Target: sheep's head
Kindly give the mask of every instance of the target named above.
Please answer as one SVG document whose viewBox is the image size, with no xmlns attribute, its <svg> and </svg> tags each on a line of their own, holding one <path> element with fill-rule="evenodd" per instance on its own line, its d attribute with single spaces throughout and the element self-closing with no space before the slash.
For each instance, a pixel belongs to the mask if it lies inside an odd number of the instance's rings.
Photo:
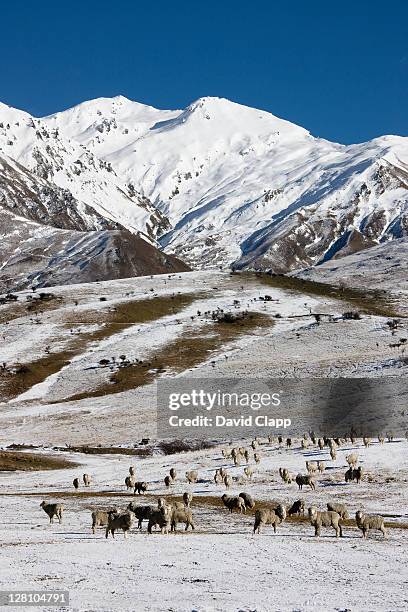
<svg viewBox="0 0 408 612">
<path fill-rule="evenodd" d="M 45 500 L 44 502 L 43 500 L 40 505 L 40 507 L 44 507 L 46 504 Z"/>
<path fill-rule="evenodd" d="M 355 517 L 357 522 L 359 522 L 363 520 L 364 513 L 363 515 L 363 513 L 360 509 L 358 512 L 357 510 Z"/>
<path fill-rule="evenodd" d="M 284 521 L 286 517 L 286 508 L 281 504 L 279 504 L 276 509 L 276 513 L 282 521 Z"/>
<path fill-rule="evenodd" d="M 317 511 L 316 507 L 313 506 L 308 509 L 309 518 L 312 519 L 316 517 L 317 515 Z"/>
</svg>

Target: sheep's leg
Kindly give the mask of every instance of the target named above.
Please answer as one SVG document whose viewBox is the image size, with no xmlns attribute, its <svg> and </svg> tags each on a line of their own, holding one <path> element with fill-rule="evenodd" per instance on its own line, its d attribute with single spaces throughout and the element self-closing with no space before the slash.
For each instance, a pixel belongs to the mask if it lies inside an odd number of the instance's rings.
<svg viewBox="0 0 408 612">
<path fill-rule="evenodd" d="M 108 537 L 109 533 L 109 529 L 107 526 L 105 534 L 106 540 Z"/>
<path fill-rule="evenodd" d="M 127 530 L 124 530 L 124 539 L 127 539 Z"/>
<path fill-rule="evenodd" d="M 386 530 L 384 526 L 382 526 L 382 528 L 380 530 L 382 533 L 385 539 L 386 537 L 387 539 L 387 534 Z"/>
<path fill-rule="evenodd" d="M 320 535 L 320 528 L 317 524 L 315 527 L 315 537 L 319 537 Z"/>
<path fill-rule="evenodd" d="M 339 529 L 340 537 L 343 537 L 343 532 L 342 527 L 343 526 L 339 525 Z"/>
</svg>

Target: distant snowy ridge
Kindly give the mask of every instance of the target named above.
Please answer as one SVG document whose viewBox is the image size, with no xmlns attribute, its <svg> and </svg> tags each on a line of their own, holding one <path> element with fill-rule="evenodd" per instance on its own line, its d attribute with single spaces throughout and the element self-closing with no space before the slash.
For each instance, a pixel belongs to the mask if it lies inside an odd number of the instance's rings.
<svg viewBox="0 0 408 612">
<path fill-rule="evenodd" d="M 279 272 L 296 270 L 346 255 L 408 234 L 408 137 L 386 136 L 361 144 L 345 146 L 314 137 L 305 129 L 266 112 L 218 98 L 201 98 L 182 110 L 159 110 L 119 96 L 92 100 L 42 119 L 34 119 L 25 113 L 0 107 L 0 122 L 4 124 L 6 113 L 9 129 L 0 128 L 0 155 L 5 153 L 38 174 L 45 172 L 60 188 L 68 188 L 76 198 L 110 221 L 119 223 L 131 232 L 140 231 L 159 241 L 166 252 L 175 254 L 194 267 L 202 268 L 219 266 L 240 269 L 269 269 Z M 32 128 L 15 126 L 24 119 L 25 123 L 35 122 Z"/>
</svg>

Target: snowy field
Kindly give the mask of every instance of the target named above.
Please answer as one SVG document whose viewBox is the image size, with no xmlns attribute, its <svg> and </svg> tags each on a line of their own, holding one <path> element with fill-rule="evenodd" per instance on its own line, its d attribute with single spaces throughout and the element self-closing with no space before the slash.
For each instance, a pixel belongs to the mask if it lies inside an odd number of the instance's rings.
<svg viewBox="0 0 408 612">
<path fill-rule="evenodd" d="M 296 290 L 273 285 L 263 277 L 211 271 L 157 276 L 51 289 L 53 296 L 27 311 L 29 291 L 18 294 L 18 300 L 0 306 L 1 375 L 0 440 L 3 449 L 12 444 L 34 445 L 33 453 L 50 454 L 79 463 L 78 467 L 46 471 L 0 472 L 0 515 L 0 588 L 66 589 L 71 593 L 70 609 L 99 611 L 226 610 L 406 610 L 408 605 L 408 489 L 408 442 L 401 438 L 364 448 L 360 439 L 355 445 L 365 472 L 362 484 L 344 483 L 345 455 L 355 448 L 346 442 L 332 461 L 326 448 L 301 449 L 298 439 L 290 450 L 266 442 L 259 447 L 261 462 L 255 466 L 252 481 L 243 479 L 243 466 L 235 467 L 221 455 L 221 447 L 169 455 L 160 454 L 156 428 L 156 382 L 161 377 L 340 377 L 404 377 L 408 373 L 404 342 L 408 332 L 407 320 L 387 313 L 384 304 L 352 300 L 334 291 Z M 384 515 L 388 525 L 388 539 L 375 532 L 365 541 L 352 520 L 344 525 L 344 537 L 336 540 L 332 529 L 325 529 L 318 540 L 306 519 L 287 519 L 275 534 L 270 526 L 253 536 L 253 513 L 230 515 L 219 501 L 225 487 L 213 483 L 214 470 L 224 465 L 235 480 L 229 493 L 249 492 L 259 505 L 280 501 L 288 504 L 302 497 L 307 507 L 313 503 L 322 511 L 330 500 L 347 503 L 352 519 L 357 509 Z M 126 541 L 121 533 L 107 540 L 103 529 L 91 534 L 91 509 L 124 507 L 136 498 L 125 490 L 124 479 L 131 464 L 136 468 L 136 479 L 148 482 L 148 492 L 135 501 L 156 506 L 158 496 L 180 497 L 185 490 L 193 493 L 194 532 L 163 535 L 133 528 Z M 278 467 L 305 474 L 305 460 L 324 460 L 327 468 L 318 478 L 316 492 L 282 484 Z M 151 438 L 153 454 L 145 457 L 111 454 L 89 455 L 53 447 L 90 445 L 117 446 L 140 449 L 141 437 Z M 40 506 L 41 500 L 62 502 L 66 508 L 63 523 L 50 525 Z M 251 313 L 242 326 L 219 326 L 210 313 L 221 310 L 231 313 Z M 74 491 L 71 481 L 86 472 L 92 476 L 92 486 Z M 172 466 L 180 475 L 169 492 L 162 481 Z M 184 475 L 187 469 L 197 469 L 200 478 L 195 485 L 187 485 Z M 342 312 L 361 310 L 361 319 L 343 320 Z"/>
<path fill-rule="evenodd" d="M 47 444 L 86 443 L 127 444 L 144 436 L 155 437 L 156 381 L 164 377 L 261 377 L 406 376 L 408 368 L 404 355 L 405 347 L 399 340 L 407 337 L 407 319 L 401 319 L 396 329 L 389 328 L 390 317 L 363 313 L 360 320 L 343 320 L 341 314 L 357 307 L 338 296 L 313 294 L 270 286 L 263 277 L 217 272 L 194 272 L 174 275 L 130 279 L 51 289 L 56 299 L 44 303 L 37 314 L 25 311 L 28 292 L 21 293 L 17 302 L 0 306 L 1 363 L 6 363 L 7 372 L 0 372 L 0 443 L 18 442 Z M 215 309 L 238 313 L 248 309 L 254 317 L 246 327 L 219 327 L 210 316 Z M 14 374 L 18 365 L 28 367 L 28 374 Z M 122 354 L 129 367 L 121 369 Z M 314 313 L 321 315 L 317 323 Z M 267 294 L 270 301 L 261 300 Z"/>
<path fill-rule="evenodd" d="M 165 456 L 160 455 L 144 458 L 113 455 L 88 456 L 64 452 L 58 454 L 82 464 L 74 469 L 44 472 L 1 474 L 0 531 L 2 560 L 0 572 L 0 588 L 45 589 L 70 590 L 70 609 L 103 611 L 114 610 L 201 610 L 406 610 L 408 603 L 408 515 L 407 510 L 408 442 L 400 439 L 382 446 L 376 442 L 366 450 L 358 440 L 354 446 L 347 443 L 339 449 L 336 460 L 332 462 L 327 449 L 301 450 L 298 440 L 291 450 L 266 443 L 260 445 L 261 464 L 250 463 L 255 471 L 251 482 L 234 482 L 229 494 L 248 492 L 256 499 L 258 507 L 268 501 L 292 502 L 301 498 L 323 510 L 329 500 L 346 503 L 352 517 L 357 509 L 384 514 L 389 524 L 386 541 L 379 532 L 370 532 L 367 541 L 351 521 L 345 526 L 343 538 L 336 539 L 333 529 L 323 529 L 321 538 L 315 538 L 313 529 L 307 521 L 287 520 L 273 533 L 272 527 L 265 526 L 259 535 L 252 535 L 253 515 L 230 514 L 218 502 L 225 489 L 213 482 L 214 469 L 225 466 L 233 477 L 242 478 L 243 466 L 235 467 L 221 456 L 221 448 Z M 144 522 L 142 532 L 133 527 L 126 541 L 120 532 L 106 540 L 103 527 L 91 533 L 91 509 L 112 507 L 125 508 L 131 500 L 141 504 L 156 504 L 158 496 L 168 495 L 162 480 L 171 466 L 176 468 L 179 477 L 171 488 L 171 495 L 180 499 L 184 490 L 194 493 L 192 508 L 196 529 L 185 533 L 181 524 L 179 532 L 162 535 L 158 532 L 149 535 Z M 304 473 L 307 459 L 326 461 L 326 471 L 317 478 L 317 491 L 304 490 L 300 493 L 296 484 L 284 485 L 277 472 L 280 466 Z M 344 483 L 345 455 L 352 449 L 358 451 L 365 475 L 361 485 Z M 126 493 L 124 482 L 130 464 L 135 466 L 137 479 L 145 480 L 149 487 L 147 494 L 139 497 Z M 43 499 L 63 503 L 65 507 L 64 523 L 51 525 L 39 505 Z M 81 477 L 84 471 L 92 476 L 92 485 L 75 492 L 71 483 L 75 476 Z M 199 478 L 196 484 L 188 485 L 184 477 L 186 469 L 197 469 Z"/>
</svg>

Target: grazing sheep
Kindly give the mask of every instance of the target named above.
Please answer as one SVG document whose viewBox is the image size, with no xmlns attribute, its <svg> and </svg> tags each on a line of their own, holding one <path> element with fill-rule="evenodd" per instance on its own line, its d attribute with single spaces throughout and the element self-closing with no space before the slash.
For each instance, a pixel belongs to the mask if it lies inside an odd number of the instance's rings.
<svg viewBox="0 0 408 612">
<path fill-rule="evenodd" d="M 144 493 L 147 491 L 148 487 L 147 483 L 143 481 L 137 481 L 139 482 L 135 482 L 134 489 L 134 494 L 136 494 L 136 491 L 140 496 L 143 492 Z"/>
<path fill-rule="evenodd" d="M 223 494 L 221 498 L 223 502 L 224 506 L 228 508 L 231 514 L 235 509 L 241 513 L 246 513 L 246 507 L 245 502 L 243 498 L 239 496 L 228 496 L 227 494 Z"/>
<path fill-rule="evenodd" d="M 337 452 L 335 448 L 334 447 L 330 449 L 330 456 L 332 460 L 336 460 L 337 456 Z"/>
<path fill-rule="evenodd" d="M 134 477 L 130 476 L 126 476 L 125 481 L 125 485 L 127 489 L 127 490 L 134 489 L 135 485 L 135 481 Z"/>
<path fill-rule="evenodd" d="M 219 467 L 219 472 L 222 478 L 223 480 L 227 474 L 227 470 L 223 467 L 221 467 L 220 469 Z"/>
<path fill-rule="evenodd" d="M 251 446 L 253 450 L 256 450 L 258 446 L 258 442 L 257 440 L 253 440 L 251 443 Z"/>
<path fill-rule="evenodd" d="M 384 517 L 377 515 L 365 515 L 362 511 L 358 510 L 355 515 L 357 527 L 363 532 L 363 537 L 366 538 L 370 529 L 374 530 L 378 530 L 382 532 L 385 539 L 386 535 L 385 522 Z"/>
<path fill-rule="evenodd" d="M 239 497 L 243 499 L 246 508 L 253 509 L 255 506 L 255 502 L 251 495 L 247 493 L 243 492 L 241 493 L 239 493 Z"/>
<path fill-rule="evenodd" d="M 274 436 L 270 435 L 268 435 L 268 440 L 269 444 L 274 444 L 276 442 L 276 438 Z"/>
<path fill-rule="evenodd" d="M 96 528 L 101 526 L 106 527 L 108 523 L 108 511 L 96 510 L 91 512 L 92 520 L 92 531 L 94 535 L 95 533 Z"/>
<path fill-rule="evenodd" d="M 234 461 L 235 461 L 238 456 L 238 452 L 239 452 L 237 448 L 233 447 L 235 448 L 232 448 L 231 452 L 231 456 Z"/>
<path fill-rule="evenodd" d="M 241 463 L 240 459 L 240 455 L 236 455 L 233 459 L 234 465 L 237 467 L 239 467 Z"/>
<path fill-rule="evenodd" d="M 171 506 L 166 502 L 165 498 L 161 497 L 162 498 L 158 498 L 158 506 L 157 504 L 158 509 L 164 508 L 168 508 Z"/>
<path fill-rule="evenodd" d="M 303 438 L 302 438 L 301 443 L 301 447 L 304 451 L 305 450 L 308 448 L 309 444 L 308 440 Z"/>
<path fill-rule="evenodd" d="M 142 524 L 143 520 L 149 520 L 151 514 L 154 510 L 153 506 L 147 505 L 143 505 L 139 506 L 132 502 L 127 506 L 127 509 L 134 513 L 134 514 L 138 520 L 138 529 L 142 529 Z"/>
<path fill-rule="evenodd" d="M 248 467 L 245 467 L 244 469 L 244 473 L 247 478 L 252 479 L 253 472 L 252 468 Z"/>
<path fill-rule="evenodd" d="M 60 525 L 62 522 L 63 512 L 64 508 L 63 504 L 57 503 L 47 503 L 43 500 L 40 506 L 49 517 L 50 519 L 50 524 L 54 523 L 53 522 L 54 516 L 58 518 Z"/>
<path fill-rule="evenodd" d="M 367 437 L 364 437 L 363 439 L 363 443 L 366 448 L 368 448 L 371 444 L 371 439 Z"/>
<path fill-rule="evenodd" d="M 313 474 L 317 472 L 318 468 L 317 463 L 313 461 L 306 461 L 306 468 L 309 474 Z"/>
<path fill-rule="evenodd" d="M 361 466 L 357 468 L 354 468 L 351 467 L 346 471 L 345 476 L 345 482 L 347 482 L 355 480 L 358 484 L 360 483 L 364 473 L 363 469 Z"/>
<path fill-rule="evenodd" d="M 215 484 L 222 484 L 223 482 L 223 478 L 220 472 L 220 470 L 216 469 L 214 476 L 214 480 Z"/>
<path fill-rule="evenodd" d="M 304 515 L 305 509 L 305 503 L 303 499 L 299 499 L 301 500 L 296 500 L 291 506 L 288 511 L 288 515 L 290 516 L 295 515 Z"/>
<path fill-rule="evenodd" d="M 84 484 L 86 487 L 90 486 L 91 482 L 91 479 L 89 475 L 85 473 L 84 475 L 83 473 L 83 480 Z"/>
<path fill-rule="evenodd" d="M 177 476 L 177 472 L 176 472 L 175 468 L 171 468 L 169 472 L 170 476 L 173 481 L 176 480 Z"/>
<path fill-rule="evenodd" d="M 294 479 L 294 476 L 285 468 L 279 468 L 279 472 L 280 476 L 285 483 L 286 484 L 291 484 Z"/>
<path fill-rule="evenodd" d="M 285 507 L 281 503 L 274 509 L 267 508 L 256 510 L 255 515 L 255 520 L 253 529 L 253 533 L 260 533 L 260 527 L 268 524 L 272 525 L 274 529 L 274 534 L 276 532 L 277 525 L 281 524 L 286 518 L 286 511 Z"/>
<path fill-rule="evenodd" d="M 170 487 L 171 483 L 172 485 L 172 480 L 170 476 L 168 475 L 166 475 L 164 479 L 164 482 L 166 487 Z"/>
<path fill-rule="evenodd" d="M 350 517 L 349 516 L 347 508 L 345 504 L 341 503 L 327 502 L 327 507 L 328 511 L 332 511 L 338 513 L 342 519 L 346 520 Z"/>
<path fill-rule="evenodd" d="M 184 492 L 183 495 L 183 500 L 184 504 L 186 507 L 190 507 L 191 502 L 193 498 L 193 494 L 189 492 Z"/>
<path fill-rule="evenodd" d="M 134 476 L 135 474 L 135 468 L 132 466 L 129 467 L 129 472 L 130 476 Z"/>
<path fill-rule="evenodd" d="M 74 488 L 77 490 L 79 487 L 80 482 L 79 478 L 74 478 L 73 483 Z"/>
<path fill-rule="evenodd" d="M 196 482 L 198 478 L 198 474 L 196 470 L 191 470 L 185 473 L 187 481 L 191 484 L 196 483 Z"/>
<path fill-rule="evenodd" d="M 325 462 L 323 461 L 318 461 L 317 464 L 318 469 L 319 473 L 323 473 L 325 470 Z"/>
<path fill-rule="evenodd" d="M 388 442 L 392 442 L 394 438 L 394 435 L 392 431 L 391 432 L 387 432 L 387 438 Z"/>
<path fill-rule="evenodd" d="M 320 536 L 321 527 L 333 527 L 336 532 L 336 537 L 342 537 L 342 528 L 339 522 L 341 519 L 340 515 L 336 512 L 332 511 L 319 511 L 313 506 L 308 509 L 309 520 L 311 525 L 315 527 L 315 535 L 316 537 Z"/>
<path fill-rule="evenodd" d="M 384 435 L 380 435 L 378 436 L 378 440 L 381 446 L 382 445 L 383 445 L 385 441 L 385 439 Z"/>
<path fill-rule="evenodd" d="M 128 511 L 118 514 L 118 511 L 109 511 L 108 514 L 108 522 L 106 528 L 105 537 L 108 538 L 110 532 L 113 538 L 115 537 L 115 531 L 120 528 L 124 533 L 124 538 L 127 538 L 127 534 L 131 527 L 132 526 L 134 514 L 132 512 Z"/>
<path fill-rule="evenodd" d="M 323 450 L 324 446 L 324 442 L 323 439 L 319 438 L 318 441 L 318 445 L 320 450 Z"/>
<path fill-rule="evenodd" d="M 259 464 L 261 460 L 261 458 L 259 454 L 258 453 L 254 453 L 254 459 L 256 464 Z"/>
<path fill-rule="evenodd" d="M 222 449 L 222 456 L 226 459 L 230 458 L 231 456 L 231 450 L 229 449 Z"/>
<path fill-rule="evenodd" d="M 303 490 L 302 489 L 304 485 L 309 485 L 313 491 L 316 487 L 314 479 L 310 474 L 305 475 L 299 474 L 296 477 L 296 483 L 298 484 L 299 490 Z"/>
<path fill-rule="evenodd" d="M 245 449 L 244 454 L 244 458 L 246 463 L 248 464 L 250 460 L 250 453 L 248 449 Z"/>
<path fill-rule="evenodd" d="M 357 452 L 354 452 L 349 454 L 345 456 L 346 461 L 350 467 L 355 468 L 357 465 L 359 458 L 359 456 Z"/>
<path fill-rule="evenodd" d="M 283 443 L 283 438 L 280 434 L 278 437 L 278 443 L 280 447 Z"/>
<path fill-rule="evenodd" d="M 232 478 L 231 476 L 227 474 L 224 478 L 224 484 L 227 490 L 228 489 L 229 489 L 232 483 Z"/>
<path fill-rule="evenodd" d="M 170 507 L 166 505 L 166 506 L 158 508 L 157 510 L 152 510 L 149 517 L 148 522 L 148 526 L 147 530 L 150 535 L 152 532 L 152 527 L 159 526 L 162 534 L 168 533 L 168 529 L 170 524 L 171 518 L 171 511 Z"/>
<path fill-rule="evenodd" d="M 287 438 L 286 441 L 286 446 L 287 448 L 291 448 L 292 446 L 292 440 L 291 438 Z"/>
<path fill-rule="evenodd" d="M 184 505 L 181 507 L 177 505 L 171 505 L 170 516 L 171 531 L 176 532 L 178 523 L 185 523 L 185 531 L 187 531 L 190 525 L 193 531 L 195 527 L 193 520 L 192 512 L 190 508 Z"/>
</svg>

